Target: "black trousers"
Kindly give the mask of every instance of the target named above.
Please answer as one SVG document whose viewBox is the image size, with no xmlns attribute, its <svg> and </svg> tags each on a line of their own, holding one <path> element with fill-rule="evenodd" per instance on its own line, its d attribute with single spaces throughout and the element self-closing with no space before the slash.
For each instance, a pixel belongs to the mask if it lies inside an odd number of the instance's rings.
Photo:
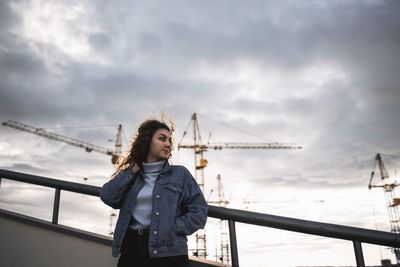
<svg viewBox="0 0 400 267">
<path fill-rule="evenodd" d="M 128 228 L 127 232 L 123 241 L 121 248 L 121 255 L 118 261 L 118 267 L 189 267 L 189 261 L 187 255 L 155 258 L 150 258 L 148 248 L 149 233 L 146 231 L 142 234 Z"/>
</svg>

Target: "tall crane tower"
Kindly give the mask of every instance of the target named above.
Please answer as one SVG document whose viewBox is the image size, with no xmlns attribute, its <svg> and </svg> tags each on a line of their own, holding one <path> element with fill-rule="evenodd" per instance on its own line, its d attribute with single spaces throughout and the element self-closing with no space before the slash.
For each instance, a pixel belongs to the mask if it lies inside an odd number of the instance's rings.
<svg viewBox="0 0 400 267">
<path fill-rule="evenodd" d="M 399 234 L 400 232 L 400 215 L 398 207 L 400 204 L 400 198 L 395 197 L 395 188 L 399 185 L 392 176 L 390 177 L 383 162 L 381 155 L 378 153 L 375 158 L 373 172 L 372 170 L 370 180 L 368 185 L 368 189 L 377 188 L 383 188 L 389 217 L 390 222 L 391 232 Z M 372 181 L 374 176 L 377 162 L 379 167 L 380 173 L 381 183 L 372 186 Z M 393 248 L 392 251 L 394 252 L 396 259 L 398 265 L 400 262 L 400 248 Z"/>
<path fill-rule="evenodd" d="M 229 246 L 228 233 L 227 229 L 228 229 L 227 221 L 225 220 L 219 220 L 220 240 L 220 244 L 219 251 L 220 249 L 220 254 L 216 256 L 217 261 L 220 261 L 227 264 L 228 266 L 230 263 L 230 253 Z M 207 200 L 207 203 L 212 204 L 218 204 L 218 206 L 223 207 L 228 207 L 226 206 L 230 203 L 229 202 L 225 197 L 225 196 L 222 183 L 222 179 L 220 174 L 218 174 L 217 177 L 217 182 L 218 200 Z M 213 191 L 212 189 L 211 194 Z"/>
<path fill-rule="evenodd" d="M 115 149 L 113 150 L 96 145 L 76 139 L 48 131 L 42 128 L 38 128 L 12 120 L 2 123 L 2 125 L 37 135 L 54 140 L 62 142 L 78 147 L 84 148 L 86 152 L 91 152 L 93 151 L 111 156 L 111 160 L 112 164 L 115 164 L 122 153 L 122 126 L 123 125 L 119 124 L 116 138 L 115 143 Z M 109 219 L 109 235 L 112 236 L 113 234 L 113 226 L 116 215 L 114 210 L 111 209 Z"/>
<path fill-rule="evenodd" d="M 201 189 L 204 193 L 204 168 L 207 166 L 208 162 L 204 157 L 205 152 L 210 149 L 218 150 L 227 149 L 301 149 L 302 147 L 297 145 L 285 143 L 280 143 L 276 142 L 270 143 L 257 143 L 235 142 L 211 143 L 204 144 L 202 141 L 201 135 L 196 113 L 193 113 L 191 117 L 191 122 L 193 130 L 193 144 L 180 144 L 188 132 L 185 130 L 182 137 L 181 141 L 178 145 L 178 150 L 182 148 L 185 149 L 192 149 L 194 153 L 195 174 L 195 178 Z M 206 238 L 205 230 L 198 230 L 196 233 L 196 250 L 194 254 L 199 257 L 206 258 L 207 255 Z"/>
</svg>

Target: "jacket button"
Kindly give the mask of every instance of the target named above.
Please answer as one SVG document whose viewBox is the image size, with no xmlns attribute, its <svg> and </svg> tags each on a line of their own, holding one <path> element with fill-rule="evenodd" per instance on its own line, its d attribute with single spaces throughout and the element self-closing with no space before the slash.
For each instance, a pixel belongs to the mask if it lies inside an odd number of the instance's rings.
<svg viewBox="0 0 400 267">
<path fill-rule="evenodd" d="M 154 250 L 153 253 L 156 254 L 157 254 L 157 250 Z"/>
<path fill-rule="evenodd" d="M 158 216 L 159 216 L 159 212 L 154 213 Z"/>
<path fill-rule="evenodd" d="M 156 197 L 158 200 L 160 197 L 160 195 L 157 194 Z"/>
<path fill-rule="evenodd" d="M 157 235 L 158 232 L 156 231 L 152 232 L 155 234 L 153 235 Z"/>
</svg>

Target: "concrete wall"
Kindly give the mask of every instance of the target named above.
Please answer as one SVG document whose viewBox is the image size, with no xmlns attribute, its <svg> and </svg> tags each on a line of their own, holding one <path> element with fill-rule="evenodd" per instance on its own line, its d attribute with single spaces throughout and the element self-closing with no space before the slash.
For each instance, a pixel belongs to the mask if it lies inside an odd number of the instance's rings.
<svg viewBox="0 0 400 267">
<path fill-rule="evenodd" d="M 63 233 L 4 217 L 0 215 L 0 266 L 5 267 L 45 267 L 49 266 L 68 267 L 76 266 L 99 267 L 108 267 L 117 265 L 117 260 L 112 258 L 110 246 L 105 244 L 80 238 L 76 236 L 68 235 Z"/>
<path fill-rule="evenodd" d="M 0 267 L 55 267 L 110 267 L 117 266 L 117 259 L 111 256 L 111 241 L 103 236 L 60 225 L 54 225 L 49 222 L 18 214 L 0 209 Z M 207 260 L 200 260 L 190 257 L 190 267 L 227 266 Z"/>
</svg>

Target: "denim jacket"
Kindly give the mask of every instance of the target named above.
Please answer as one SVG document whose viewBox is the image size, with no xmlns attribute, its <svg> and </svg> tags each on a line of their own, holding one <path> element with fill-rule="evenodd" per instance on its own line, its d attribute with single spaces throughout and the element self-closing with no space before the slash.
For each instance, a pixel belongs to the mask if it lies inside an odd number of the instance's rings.
<svg viewBox="0 0 400 267">
<path fill-rule="evenodd" d="M 169 256 L 184 255 L 188 253 L 187 240 L 187 236 L 204 227 L 207 219 L 207 213 L 208 207 L 203 195 L 197 183 L 188 170 L 182 166 L 171 166 L 167 161 L 157 179 L 153 191 L 151 222 L 149 229 L 149 253 L 150 257 L 164 257 Z M 115 258 L 119 255 L 124 237 L 131 219 L 133 209 L 138 194 L 146 182 L 139 171 L 135 176 L 130 168 L 122 171 L 109 181 L 102 186 L 100 193 L 100 197 L 103 202 L 115 209 L 120 209 L 118 220 L 116 225 L 112 247 L 112 254 Z"/>
</svg>

